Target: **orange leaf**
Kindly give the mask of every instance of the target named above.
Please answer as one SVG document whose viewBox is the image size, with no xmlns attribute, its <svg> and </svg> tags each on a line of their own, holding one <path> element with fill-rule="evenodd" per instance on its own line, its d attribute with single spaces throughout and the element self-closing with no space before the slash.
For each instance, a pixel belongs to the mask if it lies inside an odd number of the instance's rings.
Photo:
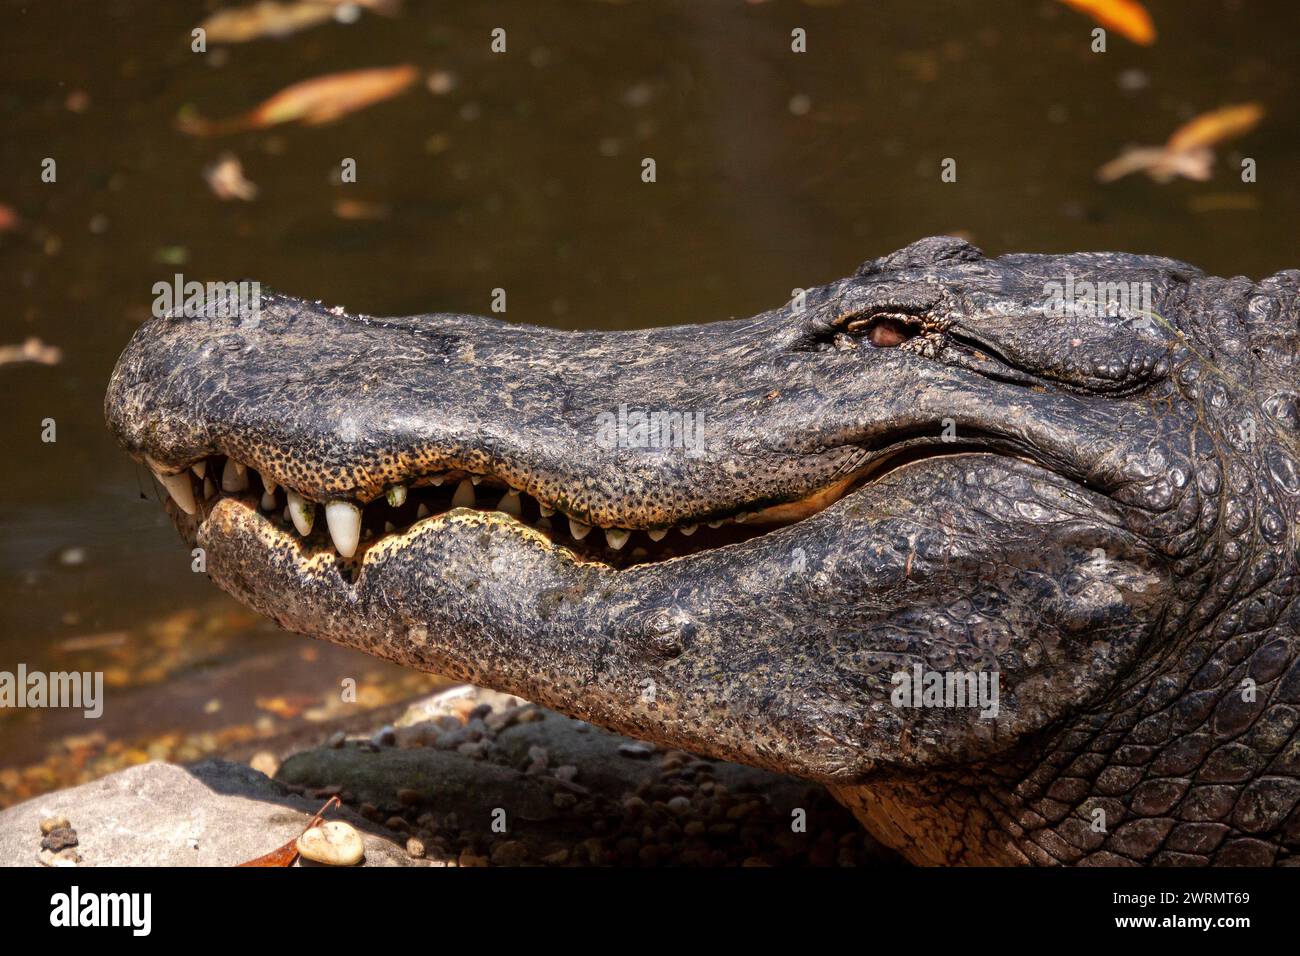
<svg viewBox="0 0 1300 956">
<path fill-rule="evenodd" d="M 1115 30 L 1133 42 L 1145 46 L 1152 45 L 1156 39 L 1155 26 L 1147 10 L 1139 0 L 1060 0 L 1068 5 L 1090 16 L 1103 27 Z"/>
<path fill-rule="evenodd" d="M 238 867 L 290 867 L 298 856 L 296 845 L 301 834 L 276 849 L 254 859 L 238 864 Z M 339 797 L 333 796 L 326 802 L 303 830 L 303 834 L 320 824 L 326 811 L 340 803 Z"/>
<path fill-rule="evenodd" d="M 1266 113 L 1259 103 L 1252 102 L 1228 106 L 1201 114 L 1175 131 L 1168 140 L 1167 147 L 1174 152 L 1184 152 L 1211 146 L 1247 133 L 1256 126 Z"/>
</svg>

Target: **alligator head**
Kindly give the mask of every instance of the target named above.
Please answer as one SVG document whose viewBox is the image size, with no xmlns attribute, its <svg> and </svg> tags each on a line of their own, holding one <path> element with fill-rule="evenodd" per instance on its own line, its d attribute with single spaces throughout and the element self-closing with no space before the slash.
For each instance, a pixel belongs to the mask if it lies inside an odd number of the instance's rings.
<svg viewBox="0 0 1300 956">
<path fill-rule="evenodd" d="M 118 362 L 105 403 L 110 429 L 170 490 L 167 507 L 219 586 L 286 627 L 408 665 L 505 690 L 623 733 L 826 782 L 877 836 L 919 862 L 1277 862 L 1300 847 L 1300 669 L 1297 665 L 1296 526 L 1300 478 L 1296 381 L 1299 272 L 1264 280 L 1216 279 L 1169 259 L 1112 254 L 985 257 L 960 239 L 926 239 L 752 319 L 628 332 L 566 332 L 450 313 L 379 320 L 276 295 L 226 316 L 173 314 L 144 323 Z"/>
</svg>

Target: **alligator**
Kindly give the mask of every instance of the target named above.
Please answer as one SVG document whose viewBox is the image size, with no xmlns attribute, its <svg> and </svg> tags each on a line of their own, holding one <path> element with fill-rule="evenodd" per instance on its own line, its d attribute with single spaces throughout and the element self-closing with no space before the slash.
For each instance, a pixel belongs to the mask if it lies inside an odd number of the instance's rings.
<svg viewBox="0 0 1300 956">
<path fill-rule="evenodd" d="M 567 331 L 453 313 L 379 319 L 271 293 L 253 306 L 180 310 L 145 321 L 120 357 L 106 396 L 106 422 L 121 445 L 160 479 L 166 507 L 218 586 L 283 627 L 414 667 L 516 694 L 586 721 L 651 742 L 792 774 L 825 784 L 877 838 L 916 864 L 1262 865 L 1300 862 L 1300 601 L 1296 601 L 1300 455 L 1300 270 L 1263 279 L 1215 278 L 1171 258 L 1109 253 L 986 256 L 963 239 L 936 236 L 864 264 L 849 278 L 797 292 L 786 305 L 750 318 L 631 331 Z"/>
</svg>

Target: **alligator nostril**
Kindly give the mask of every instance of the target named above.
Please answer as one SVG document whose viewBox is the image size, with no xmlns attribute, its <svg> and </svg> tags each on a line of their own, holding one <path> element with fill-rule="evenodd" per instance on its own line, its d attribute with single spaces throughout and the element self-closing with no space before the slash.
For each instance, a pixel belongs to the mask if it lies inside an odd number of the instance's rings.
<svg viewBox="0 0 1300 956">
<path fill-rule="evenodd" d="M 872 320 L 867 329 L 867 337 L 872 346 L 879 348 L 889 348 L 896 347 L 917 335 L 917 330 L 909 324 L 889 316 L 883 316 Z"/>
</svg>

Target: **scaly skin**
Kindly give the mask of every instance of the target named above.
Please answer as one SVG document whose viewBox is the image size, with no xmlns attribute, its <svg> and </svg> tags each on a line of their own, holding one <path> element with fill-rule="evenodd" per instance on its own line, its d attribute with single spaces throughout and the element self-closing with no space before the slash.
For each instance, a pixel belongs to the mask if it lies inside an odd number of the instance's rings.
<svg viewBox="0 0 1300 956">
<path fill-rule="evenodd" d="M 962 240 L 925 239 L 782 308 L 746 320 L 622 333 L 569 333 L 453 314 L 369 320 L 283 297 L 268 298 L 258 319 L 154 318 L 138 331 L 116 368 L 106 401 L 108 425 L 129 452 L 166 475 L 212 455 L 227 455 L 313 500 L 378 498 L 387 486 L 449 471 L 493 475 L 589 525 L 658 530 L 803 500 L 856 474 L 859 484 L 824 510 L 741 542 L 620 568 L 592 560 L 500 512 L 457 509 L 418 520 L 344 560 L 321 537 L 302 539 L 239 497 L 210 499 L 193 518 L 167 503 L 185 537 L 206 549 L 209 576 L 242 601 L 287 627 L 409 665 L 515 693 L 626 734 L 824 781 L 880 839 L 919 863 L 1262 864 L 1291 862 L 1300 848 L 1300 605 L 1296 604 L 1300 442 L 1297 379 L 1300 272 L 1257 281 L 1213 278 L 1174 260 L 1114 254 L 986 258 Z M 703 414 L 705 443 L 697 453 L 597 446 L 595 416 L 623 405 Z M 1001 693 L 996 717 L 969 707 L 895 707 L 892 675 L 919 663 L 927 670 L 997 673 Z M 1152 312 L 1048 314 L 1046 286 L 1082 280 L 1149 284 Z"/>
</svg>

